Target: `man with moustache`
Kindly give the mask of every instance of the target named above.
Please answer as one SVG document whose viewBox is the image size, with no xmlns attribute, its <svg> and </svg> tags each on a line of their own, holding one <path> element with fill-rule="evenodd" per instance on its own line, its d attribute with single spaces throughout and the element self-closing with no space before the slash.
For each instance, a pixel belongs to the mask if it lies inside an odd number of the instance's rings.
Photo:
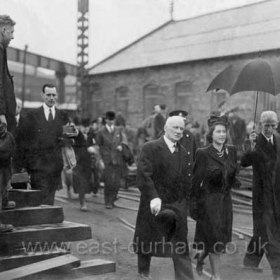
<svg viewBox="0 0 280 280">
<path fill-rule="evenodd" d="M 158 139 L 145 143 L 139 158 L 137 170 L 137 185 L 141 193 L 140 203 L 137 218 L 134 239 L 134 249 L 138 256 L 138 271 L 140 279 L 150 279 L 150 265 L 152 256 L 163 257 L 171 257 L 174 263 L 175 279 L 180 280 L 194 279 L 189 254 L 187 236 L 188 231 L 187 222 L 187 202 L 189 199 L 190 183 L 190 179 L 187 175 L 187 152 L 179 143 L 185 127 L 183 118 L 179 116 L 172 116 L 167 119 L 164 129 L 164 135 Z"/>
</svg>

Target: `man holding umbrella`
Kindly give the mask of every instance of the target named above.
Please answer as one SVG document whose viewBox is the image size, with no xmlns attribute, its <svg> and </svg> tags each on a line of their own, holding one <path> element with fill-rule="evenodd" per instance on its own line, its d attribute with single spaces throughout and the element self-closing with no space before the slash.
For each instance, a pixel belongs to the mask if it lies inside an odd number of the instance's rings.
<svg viewBox="0 0 280 280">
<path fill-rule="evenodd" d="M 278 122 L 277 114 L 272 111 L 265 111 L 261 113 L 260 122 L 260 127 L 261 131 L 258 136 L 254 130 L 249 137 L 250 141 L 250 145 L 241 159 L 241 166 L 246 167 L 253 165 L 253 236 L 248 246 L 244 261 L 244 266 L 257 269 L 264 253 L 265 253 L 272 269 L 274 279 L 280 279 L 280 138 L 275 132 Z"/>
</svg>

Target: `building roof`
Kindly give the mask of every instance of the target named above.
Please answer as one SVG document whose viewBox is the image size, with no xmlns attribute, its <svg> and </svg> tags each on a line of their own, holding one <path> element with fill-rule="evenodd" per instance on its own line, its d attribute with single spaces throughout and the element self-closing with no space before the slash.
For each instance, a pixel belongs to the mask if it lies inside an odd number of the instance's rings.
<svg viewBox="0 0 280 280">
<path fill-rule="evenodd" d="M 212 13 L 178 21 L 170 21 L 117 52 L 95 65 L 90 69 L 89 74 L 98 74 L 163 65 L 214 58 L 278 49 L 280 46 L 280 41 L 276 38 L 280 38 L 280 1 L 276 0 L 267 0 L 265 1 L 227 10 Z"/>
</svg>

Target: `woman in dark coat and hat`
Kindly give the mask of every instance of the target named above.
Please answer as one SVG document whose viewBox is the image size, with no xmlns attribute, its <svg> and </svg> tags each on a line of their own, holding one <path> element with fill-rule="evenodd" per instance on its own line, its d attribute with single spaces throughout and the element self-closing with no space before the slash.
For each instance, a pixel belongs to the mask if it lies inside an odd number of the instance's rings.
<svg viewBox="0 0 280 280">
<path fill-rule="evenodd" d="M 237 157 L 235 146 L 226 145 L 228 125 L 228 121 L 226 116 L 222 116 L 212 115 L 208 121 L 209 131 L 208 136 L 209 146 L 197 150 L 193 176 L 191 196 L 192 202 L 196 202 L 197 208 L 191 210 L 191 216 L 197 221 L 194 244 L 195 249 L 197 249 L 197 270 L 198 274 L 202 274 L 202 266 L 204 258 L 209 255 L 210 263 L 212 269 L 213 279 L 220 280 L 220 273 L 219 269 L 220 263 L 220 255 L 225 252 L 225 247 L 227 243 L 231 241 L 232 227 L 232 202 L 230 192 L 231 187 L 236 183 Z"/>
</svg>

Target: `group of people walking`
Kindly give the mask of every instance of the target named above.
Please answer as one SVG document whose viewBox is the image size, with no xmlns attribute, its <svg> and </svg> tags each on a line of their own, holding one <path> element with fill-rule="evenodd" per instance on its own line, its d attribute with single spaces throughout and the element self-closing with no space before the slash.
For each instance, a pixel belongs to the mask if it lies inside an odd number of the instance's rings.
<svg viewBox="0 0 280 280">
<path fill-rule="evenodd" d="M 209 256 L 212 272 L 212 279 L 220 280 L 220 259 L 232 237 L 232 223 L 233 215 L 230 189 L 240 184 L 236 177 L 238 170 L 237 152 L 235 146 L 227 144 L 227 137 L 230 124 L 226 115 L 211 114 L 208 120 L 208 146 L 197 149 L 194 137 L 186 128 L 187 111 L 179 110 L 171 112 L 165 121 L 165 106 L 161 106 L 157 115 L 155 121 L 157 130 L 152 140 L 143 144 L 137 156 L 137 185 L 141 193 L 134 238 L 134 249 L 138 256 L 138 270 L 140 279 L 150 279 L 150 266 L 152 257 L 171 257 L 174 262 L 175 280 L 194 279 L 189 255 L 187 218 L 188 214 L 196 221 L 194 243 L 197 273 L 202 275 L 204 259 Z M 83 207 L 85 189 L 91 181 L 92 169 L 90 154 L 92 150 L 82 132 L 75 128 L 72 132 L 67 127 L 72 125 L 68 116 L 56 107 L 57 91 L 53 84 L 44 84 L 42 89 L 43 106 L 29 112 L 24 117 L 16 118 L 16 102 L 13 86 L 13 81 L 8 69 L 6 49 L 13 38 L 15 22 L 8 16 L 0 15 L 0 137 L 1 141 L 0 152 L 0 209 L 14 208 L 16 204 L 8 199 L 7 192 L 10 182 L 12 169 L 22 172 L 26 170 L 31 177 L 31 187 L 42 191 L 43 203 L 53 205 L 55 193 L 61 186 L 61 173 L 65 164 L 62 154 L 62 147 L 73 147 L 75 158 L 68 155 L 69 165 L 73 164 L 76 182 L 83 190 L 80 201 Z M 250 134 L 246 150 L 241 158 L 241 167 L 253 166 L 253 217 L 254 233 L 247 250 L 244 261 L 244 266 L 256 269 L 265 253 L 271 267 L 274 279 L 280 279 L 280 137 L 275 133 L 278 123 L 277 113 L 265 110 L 260 116 L 260 130 L 258 134 L 254 131 Z M 108 110 L 105 117 L 105 125 L 95 133 L 91 141 L 98 146 L 104 167 L 104 198 L 106 209 L 113 209 L 121 183 L 123 165 L 132 159 L 123 127 L 115 125 L 116 113 Z M 0 220 L 0 233 L 14 230 L 12 225 L 2 224 Z"/>
<path fill-rule="evenodd" d="M 144 144 L 139 158 L 137 172 L 137 183 L 141 196 L 134 238 L 134 249 L 138 256 L 138 265 L 139 279 L 150 279 L 150 265 L 152 256 L 171 257 L 174 263 L 175 280 L 194 279 L 189 252 L 187 235 L 188 231 L 187 219 L 188 213 L 196 222 L 196 226 L 193 247 L 196 251 L 196 270 L 198 275 L 202 275 L 205 258 L 209 256 L 212 273 L 212 279 L 218 280 L 222 279 L 220 271 L 221 257 L 226 251 L 226 246 L 232 239 L 232 227 L 233 215 L 231 195 L 231 188 L 241 186 L 236 176 L 239 166 L 236 147 L 227 143 L 227 137 L 230 124 L 227 115 L 211 114 L 208 120 L 207 146 L 197 149 L 193 156 L 194 162 L 188 160 L 188 155 L 194 152 L 191 140 L 184 146 L 184 140 L 193 138 L 185 129 L 184 120 L 186 112 L 178 110 L 169 114 L 164 127 L 164 134 L 158 139 Z M 280 245 L 279 194 L 280 184 L 279 180 L 280 162 L 280 139 L 276 132 L 278 121 L 277 114 L 272 111 L 264 111 L 261 115 L 259 133 L 254 130 L 249 137 L 246 150 L 241 159 L 241 167 L 253 166 L 253 212 L 254 234 L 248 247 L 244 260 L 244 268 L 256 270 L 265 252 L 273 273 L 273 279 L 280 279 Z M 190 174 L 190 165 L 192 170 Z"/>
</svg>

